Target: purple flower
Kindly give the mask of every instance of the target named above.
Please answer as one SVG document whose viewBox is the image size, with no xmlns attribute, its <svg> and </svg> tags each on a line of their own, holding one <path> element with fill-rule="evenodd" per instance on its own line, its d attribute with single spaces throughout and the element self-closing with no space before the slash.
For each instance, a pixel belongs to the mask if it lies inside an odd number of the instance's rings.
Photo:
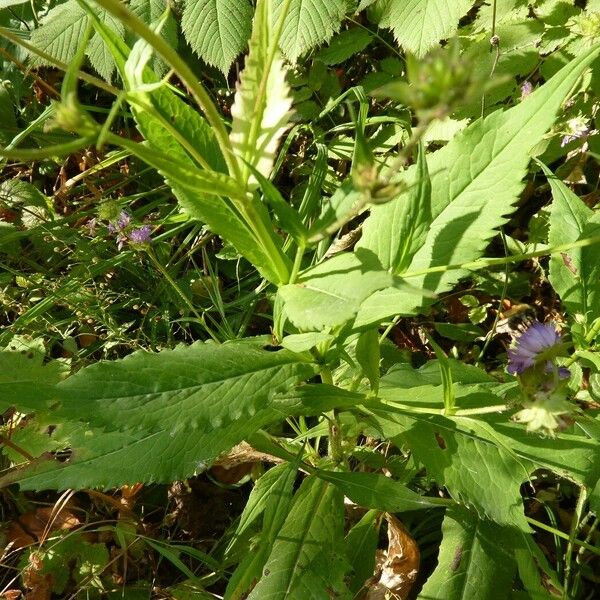
<svg viewBox="0 0 600 600">
<path fill-rule="evenodd" d="M 531 82 L 527 81 L 526 81 L 522 84 L 521 89 L 521 100 L 523 100 L 532 93 L 533 89 Z"/>
<path fill-rule="evenodd" d="M 561 345 L 561 337 L 552 324 L 543 324 L 536 321 L 525 331 L 519 337 L 514 347 L 508 350 L 509 365 L 507 369 L 509 373 L 514 375 L 523 373 L 527 369 L 534 366 L 541 361 L 547 361 L 547 369 L 553 370 L 552 362 L 549 360 L 551 353 L 547 351 L 554 349 L 559 350 Z M 562 377 L 564 373 L 558 373 Z"/>
<path fill-rule="evenodd" d="M 130 225 L 131 221 L 131 215 L 130 215 L 125 211 L 121 211 L 121 212 L 117 220 L 117 227 L 122 230 L 123 229 Z"/>
<path fill-rule="evenodd" d="M 129 234 L 129 241 L 134 244 L 147 244 L 151 243 L 151 225 L 145 225 L 141 227 L 133 230 Z"/>
<path fill-rule="evenodd" d="M 584 137 L 588 135 L 590 131 L 587 122 L 581 116 L 576 118 L 570 119 L 567 123 L 568 127 L 568 131 L 566 135 L 562 137 L 561 143 L 561 147 L 565 146 L 571 142 Z"/>
</svg>

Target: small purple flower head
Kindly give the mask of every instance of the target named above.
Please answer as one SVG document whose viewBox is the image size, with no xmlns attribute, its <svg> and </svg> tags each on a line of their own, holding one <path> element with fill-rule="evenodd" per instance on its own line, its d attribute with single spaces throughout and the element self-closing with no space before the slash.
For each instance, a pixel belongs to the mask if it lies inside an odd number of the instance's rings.
<svg viewBox="0 0 600 600">
<path fill-rule="evenodd" d="M 92 237 L 96 235 L 97 220 L 95 217 L 91 219 L 83 226 L 88 230 L 88 234 Z"/>
<path fill-rule="evenodd" d="M 132 244 L 136 244 L 140 245 L 147 244 L 151 243 L 151 225 L 145 225 L 141 227 L 133 230 L 129 234 L 129 240 Z"/>
<path fill-rule="evenodd" d="M 590 130 L 586 120 L 581 117 L 577 117 L 569 120 L 567 123 L 568 127 L 568 131 L 561 141 L 561 147 L 565 146 L 571 142 L 586 137 L 590 132 Z"/>
<path fill-rule="evenodd" d="M 542 324 L 536 320 L 528 329 L 523 332 L 517 340 L 516 345 L 508 351 L 509 364 L 507 369 L 509 373 L 514 375 L 523 373 L 527 369 L 534 366 L 541 361 L 548 361 L 550 367 L 552 370 L 552 364 L 549 360 L 551 353 L 549 351 L 555 349 L 560 352 L 561 342 L 561 337 L 552 324 Z"/>
<path fill-rule="evenodd" d="M 527 81 L 526 81 L 522 84 L 521 89 L 521 100 L 523 100 L 532 93 L 533 89 L 531 82 Z"/>
<path fill-rule="evenodd" d="M 125 211 L 121 211 L 121 212 L 117 220 L 117 225 L 118 229 L 124 229 L 130 225 L 132 218 L 131 220 L 131 215 L 130 215 Z"/>
</svg>

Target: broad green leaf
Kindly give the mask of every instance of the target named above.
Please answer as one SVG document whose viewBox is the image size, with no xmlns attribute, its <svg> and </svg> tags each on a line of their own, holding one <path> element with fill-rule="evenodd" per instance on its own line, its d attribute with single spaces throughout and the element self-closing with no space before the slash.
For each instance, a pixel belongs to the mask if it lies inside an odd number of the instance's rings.
<svg viewBox="0 0 600 600">
<path fill-rule="evenodd" d="M 431 267 L 459 264 L 479 258 L 492 237 L 514 209 L 514 205 L 523 187 L 522 179 L 530 159 L 529 152 L 552 125 L 557 111 L 583 72 L 598 55 L 600 47 L 596 46 L 577 57 L 550 80 L 516 106 L 506 111 L 496 111 L 484 119 L 479 119 L 452 139 L 446 146 L 428 157 L 428 168 L 431 175 L 431 211 L 433 220 L 424 244 L 416 253 L 409 267 L 402 275 L 408 282 L 417 288 L 438 293 L 449 289 L 468 272 L 460 269 L 424 274 L 419 274 Z M 362 324 L 376 322 L 396 314 L 413 314 L 416 309 L 423 310 L 430 301 L 424 297 L 417 306 L 414 296 L 392 291 L 377 292 L 365 305 L 366 316 L 359 314 L 356 321 Z M 385 205 L 373 207 L 364 227 L 369 227 L 368 221 L 375 218 L 381 225 L 378 232 L 382 239 L 390 239 L 400 225 L 394 218 L 396 208 L 392 202 Z M 410 186 L 417 182 L 417 167 L 411 167 L 400 178 Z"/>
<path fill-rule="evenodd" d="M 427 581 L 418 597 L 419 600 L 457 600 L 471 598 L 492 598 L 499 600 L 506 598 L 511 591 L 515 565 L 511 550 L 514 533 L 491 522 L 479 518 L 471 512 L 462 507 L 456 507 L 447 510 L 442 527 L 442 541 L 439 552 L 437 568 Z"/>
<path fill-rule="evenodd" d="M 330 39 L 333 34 L 338 30 L 344 17 L 347 6 L 346 0 L 291 0 L 288 13 L 283 25 L 280 45 L 284 53 L 292 62 L 296 62 L 299 56 L 318 45 Z M 279 20 L 282 8 L 288 0 L 273 0 L 275 11 L 274 21 Z"/>
<path fill-rule="evenodd" d="M 31 351 L 23 350 L 23 352 L 11 351 L 0 351 L 0 409 L 3 413 L 10 407 L 14 407 L 21 412 L 34 412 L 40 410 L 48 410 L 48 402 L 56 397 L 56 391 L 55 387 L 64 374 L 65 367 L 57 361 L 53 361 L 44 366 L 43 357 Z"/>
<path fill-rule="evenodd" d="M 273 545 L 272 551 L 263 569 L 263 576 L 249 595 L 247 600 L 320 600 L 332 595 L 336 597 L 346 593 L 343 579 L 347 566 L 343 552 L 343 523 L 344 517 L 343 496 L 335 486 L 315 477 L 308 477 L 302 484 L 294 499 L 290 512 Z"/>
<path fill-rule="evenodd" d="M 55 7 L 49 11 L 42 21 L 40 26 L 32 32 L 30 40 L 32 45 L 50 55 L 54 58 L 68 64 L 74 57 L 88 22 L 89 16 L 76 0 L 66 0 L 68 1 Z M 92 65 L 105 79 L 110 80 L 115 67 L 114 60 L 110 52 L 98 34 L 94 34 L 89 43 L 86 53 Z M 124 35 L 125 29 L 122 23 L 101 8 L 94 8 L 99 18 L 121 39 Z M 42 58 L 32 55 L 31 59 L 32 65 L 40 65 L 47 64 Z"/>
<path fill-rule="evenodd" d="M 384 268 L 389 269 L 394 273 L 402 273 L 408 268 L 415 253 L 423 246 L 431 223 L 431 183 L 427 167 L 424 147 L 420 146 L 416 170 L 416 184 L 409 190 L 390 202 L 390 210 L 380 211 L 374 209 L 364 225 L 361 239 L 357 245 L 358 248 L 366 248 L 374 252 L 381 261 Z M 381 221 L 391 219 L 398 227 L 390 230 L 386 223 Z M 389 235 L 380 235 L 383 228 Z"/>
<path fill-rule="evenodd" d="M 212 419 L 213 427 L 174 432 L 173 421 L 177 424 L 186 417 L 172 409 L 172 420 L 164 422 L 164 428 L 156 431 L 106 431 L 82 425 L 71 434 L 63 447 L 70 450 L 69 461 L 52 459 L 44 456 L 0 478 L 0 486 L 18 482 L 23 489 L 57 489 L 94 487 L 109 488 L 137 482 L 167 482 L 186 478 L 206 470 L 215 458 L 243 440 L 249 438 L 260 429 L 294 415 L 318 415 L 340 405 L 339 398 L 310 396 L 306 400 L 301 395 L 289 397 L 275 397 L 264 407 L 245 419 L 231 421 Z"/>
<path fill-rule="evenodd" d="M 295 283 L 280 287 L 278 292 L 284 303 L 285 316 L 302 331 L 320 330 L 326 327 L 336 327 L 353 318 L 360 306 L 361 302 L 376 290 L 386 287 L 392 283 L 392 276 L 382 269 L 374 255 L 366 250 L 355 253 L 342 253 L 304 272 Z"/>
<path fill-rule="evenodd" d="M 126 429 L 152 431 L 169 429 L 173 435 L 182 435 L 191 429 L 205 431 L 226 427 L 234 422 L 251 418 L 255 413 L 269 406 L 274 394 L 285 391 L 314 372 L 314 368 L 300 355 L 284 350 L 272 352 L 263 349 L 265 340 L 251 341 L 245 340 L 218 345 L 212 342 L 195 344 L 157 353 L 137 352 L 121 360 L 99 362 L 79 371 L 60 385 L 58 390 L 62 397 L 60 412 L 67 419 L 88 421 L 91 425 L 112 429 Z"/>
<path fill-rule="evenodd" d="M 317 476 L 335 485 L 351 500 L 362 507 L 376 509 L 386 512 L 397 512 L 430 508 L 440 506 L 427 498 L 421 496 L 404 485 L 385 476 L 377 473 L 352 472 L 348 473 L 318 470 Z"/>
<path fill-rule="evenodd" d="M 333 335 L 323 332 L 309 332 L 311 333 L 289 335 L 284 337 L 281 343 L 283 347 L 293 352 L 305 352 L 318 345 L 324 342 L 331 342 L 335 339 Z"/>
<path fill-rule="evenodd" d="M 600 270 L 597 247 L 573 249 L 551 257 L 549 278 L 553 287 L 560 296 L 567 312 L 573 317 L 580 314 L 588 324 L 600 315 Z M 550 225 L 548 241 L 551 246 L 572 243 L 582 238 L 585 231 L 591 229 L 594 212 L 589 208 L 561 181 L 554 176 L 546 167 L 542 165 L 551 187 L 553 200 L 550 216 Z"/>
<path fill-rule="evenodd" d="M 234 152 L 242 162 L 241 167 L 244 172 L 244 180 L 254 187 L 258 185 L 247 167 L 248 163 L 268 179 L 271 172 L 279 140 L 288 125 L 292 101 L 289 87 L 286 81 L 286 70 L 277 48 L 271 49 L 271 25 L 269 21 L 269 2 L 261 0 L 258 4 L 254 18 L 252 34 L 249 44 L 249 50 L 231 110 L 232 122 L 230 137 Z"/>
<path fill-rule="evenodd" d="M 234 60 L 242 51 L 250 35 L 253 8 L 248 0 L 186 0 L 181 23 L 184 36 L 194 51 L 209 64 L 220 69 L 226 76 Z"/>
<path fill-rule="evenodd" d="M 358 523 L 351 528 L 346 537 L 346 553 L 348 561 L 352 567 L 352 578 L 349 584 L 350 591 L 355 594 L 360 590 L 366 580 L 374 575 L 376 551 L 378 547 L 380 523 L 379 512 L 375 510 L 369 510 L 363 516 Z"/>
<path fill-rule="evenodd" d="M 384 411 L 377 409 L 371 410 L 385 437 L 390 438 L 399 446 L 408 445 L 416 459 L 426 467 L 429 475 L 441 485 L 446 487 L 455 500 L 476 510 L 482 518 L 487 518 L 504 525 L 516 527 L 528 533 L 529 527 L 525 519 L 520 491 L 521 484 L 528 479 L 530 464 L 502 446 L 498 446 L 474 432 L 465 418 L 458 422 L 438 415 L 402 415 L 390 408 Z M 442 400 L 440 391 L 440 405 Z"/>
<path fill-rule="evenodd" d="M 472 0 L 384 0 L 384 7 L 379 26 L 392 29 L 395 38 L 400 45 L 420 58 L 424 56 L 436 43 L 453 35 L 457 31 L 459 19 L 466 14 L 473 4 Z"/>
</svg>

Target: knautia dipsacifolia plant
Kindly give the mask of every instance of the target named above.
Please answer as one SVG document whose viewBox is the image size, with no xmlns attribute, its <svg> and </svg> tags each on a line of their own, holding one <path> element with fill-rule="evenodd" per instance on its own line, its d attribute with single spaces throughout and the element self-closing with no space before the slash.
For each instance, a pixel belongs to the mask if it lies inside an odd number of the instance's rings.
<svg viewBox="0 0 600 600">
<path fill-rule="evenodd" d="M 120 163 L 122 172 L 139 174 L 120 189 L 90 185 L 92 207 L 82 202 L 64 221 L 56 210 L 39 225 L 44 249 L 79 246 L 55 266 L 55 277 L 75 273 L 66 285 L 13 314 L 13 331 L 3 334 L 1 399 L 11 433 L 10 466 L 0 481 L 21 490 L 107 489 L 136 484 L 161 484 L 198 476 L 235 449 L 274 467 L 253 469 L 255 482 L 242 514 L 207 551 L 187 554 L 206 565 L 200 578 L 173 552 L 144 536 L 145 542 L 182 571 L 203 597 L 291 600 L 374 597 L 375 590 L 407 596 L 419 573 L 420 598 L 539 598 L 583 589 L 570 565 L 595 548 L 591 530 L 585 542 L 576 539 L 588 497 L 598 507 L 598 401 L 600 302 L 597 252 L 600 230 L 598 214 L 545 166 L 558 159 L 579 160 L 593 141 L 593 92 L 600 49 L 592 34 L 565 37 L 565 52 L 538 69 L 539 48 L 553 50 L 564 5 L 553 12 L 533 1 L 521 15 L 528 38 L 503 46 L 513 26 L 509 20 L 496 30 L 496 11 L 481 2 L 301 0 L 185 0 L 180 21 L 186 41 L 203 60 L 226 74 L 249 37 L 245 59 L 233 90 L 218 89 L 219 72 L 202 70 L 183 46 L 176 51 L 178 9 L 166 1 L 68 0 L 51 9 L 26 42 L 9 27 L 0 27 L 4 39 L 26 48 L 33 66 L 52 65 L 65 70 L 60 93 L 35 124 L 2 144 L 3 167 L 67 156 L 94 157 L 86 177 Z M 26 330 L 77 294 L 86 319 L 95 293 L 104 299 L 96 313 L 114 328 L 113 304 L 128 318 L 105 350 L 113 360 L 97 360 L 99 354 L 65 355 L 74 367 L 36 352 L 21 352 Z M 542 290 L 549 305 L 537 302 L 538 313 L 561 309 L 573 345 L 567 347 L 554 325 L 534 321 L 507 351 L 496 331 L 500 311 L 524 286 L 533 295 Z M 578 498 L 570 535 L 554 529 L 524 504 L 524 495 L 547 476 L 566 483 Z M 527 239 L 509 221 L 541 176 L 553 195 L 550 207 L 538 208 Z M 532 536 L 532 524 L 567 537 L 557 573 Z M 412 562 L 390 585 L 400 538 L 413 545 Z M 382 521 L 388 520 L 388 556 L 375 568 Z M 66 61 L 55 58 L 67 27 L 76 40 Z M 115 538 L 124 557 L 138 532 L 130 529 Z M 544 282 L 536 285 L 512 272 L 516 266 Z M 145 314 L 127 294 L 146 294 Z M 397 41 L 403 54 L 376 58 Z M 88 86 L 97 85 L 105 105 L 97 107 Z M 421 569 L 414 536 L 427 548 Z M 464 16 L 459 38 L 441 46 L 437 42 L 455 33 Z M 341 28 L 345 29 L 323 50 L 314 49 Z M 67 192 L 85 176 L 73 176 L 61 189 Z M 28 269 L 47 259 L 29 256 Z M 87 59 L 102 79 L 85 71 Z M 62 312 L 53 328 L 69 321 Z M 22 240 L 16 224 L 11 239 Z"/>
</svg>

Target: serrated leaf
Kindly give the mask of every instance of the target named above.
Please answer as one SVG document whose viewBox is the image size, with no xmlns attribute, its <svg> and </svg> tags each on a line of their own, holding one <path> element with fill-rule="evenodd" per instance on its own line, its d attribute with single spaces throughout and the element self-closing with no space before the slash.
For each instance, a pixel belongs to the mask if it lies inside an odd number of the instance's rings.
<svg viewBox="0 0 600 600">
<path fill-rule="evenodd" d="M 395 38 L 400 45 L 420 58 L 424 56 L 438 41 L 448 38 L 457 31 L 459 19 L 472 7 L 472 0 L 387 0 L 379 25 L 380 27 L 391 28 Z"/>
<path fill-rule="evenodd" d="M 392 276 L 382 269 L 374 255 L 366 250 L 358 253 L 342 253 L 304 272 L 295 283 L 280 287 L 278 293 L 284 302 L 284 313 L 295 326 L 304 331 L 320 330 L 326 327 L 336 327 L 351 319 L 359 309 L 361 302 L 377 289 L 381 289 L 392 283 Z"/>
<path fill-rule="evenodd" d="M 595 247 L 573 249 L 551 256 L 549 279 L 553 287 L 559 295 L 565 308 L 572 318 L 581 314 L 588 325 L 600 314 L 600 267 L 598 263 L 598 253 Z M 584 237 L 590 237 L 600 232 L 600 225 L 594 222 L 594 211 L 586 206 L 565 184 L 554 176 L 546 167 L 542 165 L 551 187 L 553 200 L 550 215 L 550 225 L 548 239 L 550 247 L 574 242 Z"/>
<path fill-rule="evenodd" d="M 296 62 L 297 58 L 309 50 L 321 43 L 328 40 L 338 30 L 345 15 L 347 5 L 346 0 L 291 0 L 288 13 L 283 25 L 280 45 L 284 53 L 292 62 Z M 286 4 L 286 0 L 273 0 L 274 6 L 275 22 L 280 18 L 282 8 Z"/>
<path fill-rule="evenodd" d="M 56 398 L 55 386 L 61 379 L 65 371 L 65 366 L 57 361 L 53 361 L 46 365 L 43 364 L 43 357 L 31 351 L 15 352 L 2 351 L 0 355 L 0 410 L 3 412 L 12 406 L 22 412 L 34 412 L 40 410 L 48 410 L 48 404 L 51 399 Z"/>
<path fill-rule="evenodd" d="M 84 420 L 97 427 L 152 431 L 167 429 L 175 436 L 191 429 L 207 431 L 250 418 L 256 413 L 269 405 L 274 395 L 284 391 L 315 371 L 300 355 L 284 350 L 272 352 L 263 349 L 265 340 L 232 342 L 221 345 L 210 343 L 199 343 L 157 353 L 137 352 L 121 360 L 99 362 L 79 371 L 60 385 L 58 390 L 62 397 L 62 405 L 58 413 L 68 420 Z"/>
<path fill-rule="evenodd" d="M 510 593 L 516 564 L 510 550 L 515 534 L 491 522 L 480 519 L 475 515 L 462 507 L 454 507 L 447 510 L 442 527 L 442 542 L 440 548 L 437 567 L 425 584 L 418 598 L 420 600 L 457 600 L 465 598 L 492 598 L 499 600 L 506 598 Z"/>
<path fill-rule="evenodd" d="M 343 579 L 347 566 L 343 552 L 343 521 L 344 517 L 343 496 L 336 487 L 318 478 L 309 476 L 302 484 L 294 499 L 289 515 L 276 539 L 271 553 L 263 570 L 263 576 L 249 595 L 247 600 L 319 600 L 332 595 L 336 597 L 346 592 Z"/>
<path fill-rule="evenodd" d="M 248 0 L 186 0 L 181 23 L 184 35 L 192 48 L 207 63 L 220 69 L 226 76 L 234 60 L 242 51 L 250 35 L 252 15 L 252 7 Z"/>
<path fill-rule="evenodd" d="M 109 488 L 137 482 L 167 482 L 186 478 L 206 470 L 215 458 L 262 428 L 294 415 L 318 415 L 340 405 L 339 399 L 331 397 L 319 398 L 293 395 L 273 398 L 267 405 L 246 419 L 231 421 L 213 420 L 213 428 L 191 429 L 177 433 L 172 432 L 172 422 L 165 422 L 165 429 L 153 431 L 106 431 L 81 425 L 65 440 L 63 448 L 70 448 L 69 461 L 63 461 L 42 457 L 0 478 L 0 486 L 18 482 L 23 489 L 57 489 L 93 487 Z M 176 421 L 182 418 L 175 410 L 172 419 Z"/>
<path fill-rule="evenodd" d="M 286 70 L 277 48 L 271 53 L 271 41 L 269 17 L 269 3 L 265 0 L 258 3 L 254 18 L 252 34 L 249 45 L 249 50 L 231 110 L 232 120 L 230 138 L 235 154 L 240 160 L 245 179 L 254 189 L 258 184 L 246 165 L 251 165 L 266 178 L 270 176 L 278 143 L 288 124 L 292 102 L 289 86 L 286 81 Z"/>
<path fill-rule="evenodd" d="M 32 45 L 58 60 L 68 64 L 74 57 L 88 22 L 88 13 L 79 4 L 76 0 L 69 0 L 50 10 L 37 29 L 32 32 L 30 40 Z M 114 59 L 99 35 L 94 34 L 90 40 L 86 53 L 95 69 L 104 77 L 110 80 L 115 67 Z M 97 16 L 120 37 L 124 37 L 124 27 L 122 23 L 100 8 L 95 8 Z M 39 65 L 50 64 L 38 56 L 32 55 L 31 62 L 34 66 Z"/>
<path fill-rule="evenodd" d="M 506 111 L 497 111 L 471 125 L 456 136 L 443 149 L 428 155 L 428 167 L 431 174 L 431 209 L 433 220 L 425 242 L 415 255 L 408 269 L 402 274 L 406 281 L 417 288 L 439 293 L 448 289 L 468 273 L 460 269 L 417 275 L 428 268 L 472 261 L 480 257 L 489 241 L 511 213 L 523 187 L 523 177 L 530 159 L 529 152 L 552 125 L 557 111 L 583 72 L 598 55 L 600 48 L 596 46 L 576 58 L 544 85 L 534 92 L 518 105 Z M 414 314 L 415 309 L 423 310 L 430 300 L 423 299 L 417 308 L 414 297 L 388 290 L 373 295 L 367 308 L 369 322 L 375 322 L 396 314 Z M 380 222 L 379 235 L 388 240 L 401 225 L 393 219 L 396 209 L 393 202 L 372 208 L 370 217 Z M 400 178 L 410 186 L 416 182 L 416 167 L 412 167 Z M 368 320 L 359 313 L 357 321 L 364 323 Z"/>
<path fill-rule="evenodd" d="M 370 217 L 365 222 L 361 238 L 357 245 L 358 248 L 366 248 L 374 252 L 381 261 L 384 268 L 389 269 L 394 273 L 402 273 L 408 268 L 415 253 L 423 246 L 431 223 L 431 183 L 425 155 L 425 148 L 421 144 L 419 152 L 416 169 L 416 184 L 408 191 L 390 202 L 391 210 L 381 211 L 373 210 Z M 399 226 L 390 230 L 382 223 L 382 219 L 391 219 Z M 382 227 L 388 230 L 390 235 L 381 235 Z"/>
</svg>

